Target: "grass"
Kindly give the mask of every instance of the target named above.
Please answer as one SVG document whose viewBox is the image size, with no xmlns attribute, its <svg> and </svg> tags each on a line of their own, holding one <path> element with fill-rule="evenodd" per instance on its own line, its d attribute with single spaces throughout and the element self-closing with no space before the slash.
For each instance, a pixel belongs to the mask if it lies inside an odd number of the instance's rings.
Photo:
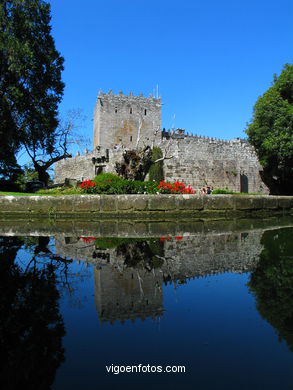
<svg viewBox="0 0 293 390">
<path fill-rule="evenodd" d="M 52 196 L 73 195 L 85 195 L 85 191 L 84 193 L 79 187 L 74 187 L 66 188 L 56 187 L 58 188 L 54 188 L 47 190 L 39 190 L 38 192 L 34 193 L 18 192 L 14 192 L 0 191 L 0 196 L 8 195 L 13 196 L 48 196 L 48 195 Z M 214 195 L 219 194 L 241 195 L 264 195 L 266 194 L 254 193 L 245 193 L 235 192 L 227 190 L 215 190 L 213 193 Z"/>
<path fill-rule="evenodd" d="M 211 193 L 215 195 L 220 194 L 238 195 L 264 195 L 266 194 L 256 193 L 250 193 L 236 192 L 231 190 L 221 189 L 216 189 Z"/>
<path fill-rule="evenodd" d="M 14 192 L 10 192 L 0 191 L 0 197 L 2 194 L 2 196 L 6 195 L 17 196 L 27 196 L 38 195 L 35 193 L 30 193 Z"/>
</svg>

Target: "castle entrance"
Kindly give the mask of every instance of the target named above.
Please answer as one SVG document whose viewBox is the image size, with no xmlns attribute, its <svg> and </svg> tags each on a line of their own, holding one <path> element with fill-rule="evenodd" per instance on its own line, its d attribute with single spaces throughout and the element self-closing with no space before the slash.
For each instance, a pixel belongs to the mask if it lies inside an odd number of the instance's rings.
<svg viewBox="0 0 293 390">
<path fill-rule="evenodd" d="M 248 179 L 247 175 L 244 174 L 240 174 L 240 192 L 244 193 L 248 193 Z"/>
</svg>

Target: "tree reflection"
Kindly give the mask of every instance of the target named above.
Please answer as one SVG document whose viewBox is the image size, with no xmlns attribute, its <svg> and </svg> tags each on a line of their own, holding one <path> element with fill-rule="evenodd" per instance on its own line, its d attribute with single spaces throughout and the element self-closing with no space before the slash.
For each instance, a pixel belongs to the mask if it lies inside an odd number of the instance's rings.
<svg viewBox="0 0 293 390">
<path fill-rule="evenodd" d="M 136 242 L 129 242 L 123 243 L 116 247 L 116 252 L 117 256 L 122 256 L 124 259 L 124 264 L 128 267 L 136 267 L 138 264 L 143 265 L 146 270 L 150 271 L 155 268 L 160 268 L 164 261 L 162 256 L 163 254 L 163 244 L 160 242 L 156 242 L 138 241 Z"/>
<path fill-rule="evenodd" d="M 262 242 L 264 248 L 260 256 L 260 260 L 256 269 L 251 275 L 250 281 L 248 284 L 256 299 L 258 309 L 263 318 L 266 320 L 277 330 L 279 338 L 286 341 L 291 351 L 293 351 L 293 251 L 293 228 L 287 228 L 276 231 L 267 231 L 263 233 Z"/>
<path fill-rule="evenodd" d="M 17 389 L 26 387 L 30 389 L 49 389 L 54 379 L 56 370 L 64 359 L 64 350 L 62 346 L 62 338 L 65 334 L 64 325 L 59 309 L 59 295 L 56 285 L 56 266 L 51 262 L 46 263 L 39 269 L 33 256 L 26 266 L 21 266 L 15 261 L 18 252 L 25 240 L 13 237 L 7 238 L 0 238 L 0 253 L 1 257 L 0 268 L 0 341 L 1 345 L 0 354 L 2 363 L 0 373 L 1 387 L 7 389 Z M 46 248 L 44 240 L 38 240 L 34 250 L 35 255 Z"/>
</svg>

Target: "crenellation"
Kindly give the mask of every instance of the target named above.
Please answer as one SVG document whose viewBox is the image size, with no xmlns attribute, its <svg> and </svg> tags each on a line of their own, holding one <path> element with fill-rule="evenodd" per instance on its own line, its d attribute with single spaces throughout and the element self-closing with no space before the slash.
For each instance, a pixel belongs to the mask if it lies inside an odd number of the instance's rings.
<svg viewBox="0 0 293 390">
<path fill-rule="evenodd" d="M 145 98 L 142 93 L 135 97 L 131 91 L 126 97 L 121 90 L 117 95 L 111 90 L 106 94 L 100 89 L 94 111 L 94 151 L 68 160 L 63 160 L 55 164 L 55 182 L 59 183 L 64 182 L 65 178 L 80 180 L 87 178 L 92 178 L 97 174 L 103 172 L 115 172 L 115 161 L 121 161 L 124 149 L 133 149 L 150 143 L 158 146 L 172 158 L 164 161 L 164 177 L 170 181 L 179 179 L 199 190 L 203 185 L 210 185 L 216 188 L 224 188 L 235 191 L 268 193 L 268 189 L 261 180 L 260 172 L 262 169 L 253 148 L 246 139 L 237 138 L 230 140 L 221 139 L 198 134 L 190 134 L 181 128 L 168 130 L 161 128 L 161 98 L 156 98 L 151 94 Z"/>
</svg>

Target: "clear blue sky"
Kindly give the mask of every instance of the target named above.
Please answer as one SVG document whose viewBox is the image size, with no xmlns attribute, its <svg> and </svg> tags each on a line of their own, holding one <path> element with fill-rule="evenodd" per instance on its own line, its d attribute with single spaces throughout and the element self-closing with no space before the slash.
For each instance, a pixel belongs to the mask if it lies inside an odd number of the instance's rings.
<svg viewBox="0 0 293 390">
<path fill-rule="evenodd" d="M 82 108 L 87 118 L 84 132 L 92 138 L 92 121 L 94 107 L 98 90 L 129 93 L 149 95 L 158 84 L 163 103 L 162 127 L 172 127 L 172 115 L 176 115 L 175 126 L 184 128 L 191 133 L 226 139 L 245 137 L 244 130 L 252 115 L 252 108 L 257 99 L 271 84 L 274 72 L 279 74 L 285 62 L 293 62 L 293 0 L 248 0 L 244 1 L 230 0 L 183 0 L 179 1 L 169 0 L 51 0 L 52 14 L 52 32 L 58 49 L 65 59 L 65 70 L 62 77 L 66 85 L 61 112 L 71 108 Z"/>
</svg>

